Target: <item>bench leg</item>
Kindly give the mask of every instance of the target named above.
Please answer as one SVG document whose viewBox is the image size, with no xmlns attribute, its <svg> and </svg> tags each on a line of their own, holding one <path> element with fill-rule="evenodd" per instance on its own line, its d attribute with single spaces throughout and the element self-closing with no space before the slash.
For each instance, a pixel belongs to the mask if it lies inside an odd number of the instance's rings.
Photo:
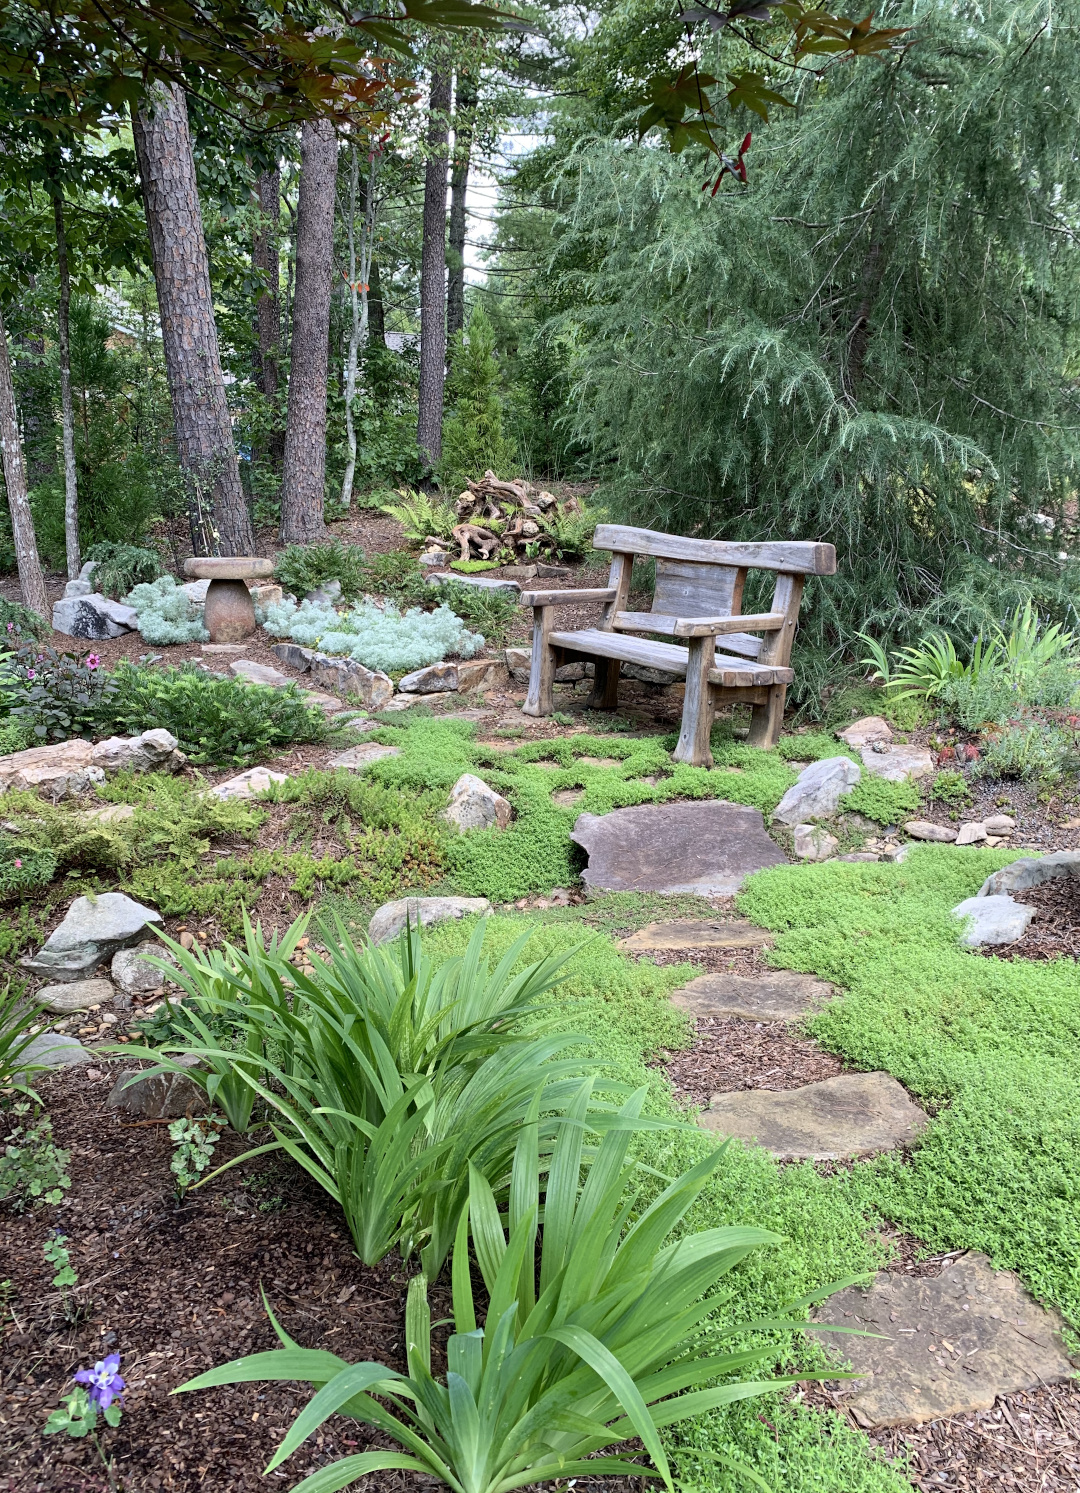
<svg viewBox="0 0 1080 1493">
<path fill-rule="evenodd" d="M 616 660 L 596 658 L 594 662 L 595 677 L 593 689 L 587 703 L 588 709 L 616 710 L 618 705 L 618 690 L 620 674 L 620 662 Z"/>
<path fill-rule="evenodd" d="M 522 713 L 534 716 L 546 716 L 552 714 L 554 709 L 553 688 L 556 669 L 555 654 L 548 640 L 549 635 L 552 630 L 553 608 L 544 607 L 535 609 L 529 688 L 527 697 L 522 707 Z"/>
<path fill-rule="evenodd" d="M 716 644 L 714 636 L 703 638 L 691 638 L 689 644 L 684 703 L 679 741 L 674 752 L 674 760 L 697 766 L 711 767 L 713 762 L 710 746 L 710 737 L 714 711 L 708 672 L 711 667 Z"/>
<path fill-rule="evenodd" d="M 748 744 L 763 749 L 770 749 L 776 746 L 780 736 L 784 712 L 787 686 L 783 684 L 769 686 L 766 704 L 753 705 L 750 729 L 748 736 Z"/>
</svg>

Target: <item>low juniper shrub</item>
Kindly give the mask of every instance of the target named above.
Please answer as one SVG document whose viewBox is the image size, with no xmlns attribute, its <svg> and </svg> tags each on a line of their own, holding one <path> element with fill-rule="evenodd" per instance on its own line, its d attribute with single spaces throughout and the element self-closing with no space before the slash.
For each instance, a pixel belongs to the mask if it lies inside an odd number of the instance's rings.
<svg viewBox="0 0 1080 1493">
<path fill-rule="evenodd" d="M 152 583 L 164 575 L 164 567 L 157 552 L 147 547 L 109 541 L 102 541 L 93 545 L 86 553 L 85 560 L 95 562 L 91 580 L 96 592 L 118 600 L 139 585 Z"/>
<path fill-rule="evenodd" d="M 275 562 L 274 578 L 283 588 L 301 598 L 307 593 L 333 580 L 340 582 L 342 599 L 349 600 L 359 597 L 365 588 L 364 550 L 358 546 L 344 544 L 336 539 L 327 543 L 316 545 L 291 544 L 278 555 Z"/>
</svg>

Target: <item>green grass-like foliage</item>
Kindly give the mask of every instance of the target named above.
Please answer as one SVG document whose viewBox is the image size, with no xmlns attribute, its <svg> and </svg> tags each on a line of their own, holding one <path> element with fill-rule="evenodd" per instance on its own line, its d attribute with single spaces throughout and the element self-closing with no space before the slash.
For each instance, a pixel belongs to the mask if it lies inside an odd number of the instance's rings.
<svg viewBox="0 0 1080 1493">
<path fill-rule="evenodd" d="M 487 643 L 496 644 L 502 641 L 510 625 L 520 613 L 520 604 L 516 596 L 504 591 L 491 590 L 444 581 L 438 589 L 439 600 L 446 605 L 470 626 L 483 635 Z"/>
<path fill-rule="evenodd" d="M 902 866 L 842 865 L 770 869 L 754 877 L 739 899 L 742 912 L 779 933 L 773 960 L 781 966 L 813 972 L 847 991 L 811 1022 L 815 1036 L 863 1070 L 887 1069 L 935 1112 L 932 1123 L 910 1155 L 892 1155 L 855 1170 L 844 1183 L 861 1200 L 934 1249 L 975 1249 L 987 1252 L 996 1268 L 1014 1268 L 1039 1298 L 1056 1303 L 1073 1323 L 1080 1322 L 1080 1082 L 1075 1056 L 1080 1038 L 1080 971 L 1070 958 L 1044 962 L 981 956 L 959 946 L 951 907 L 975 893 L 986 875 L 1015 858 L 1015 851 L 918 846 Z"/>
<path fill-rule="evenodd" d="M 363 548 L 334 540 L 316 545 L 290 544 L 275 559 L 274 577 L 287 591 L 291 591 L 299 598 L 329 581 L 340 581 L 342 597 L 347 600 L 356 599 L 365 589 L 364 566 L 365 556 Z"/>
<path fill-rule="evenodd" d="M 330 1493 L 371 1472 L 401 1468 L 433 1475 L 458 1493 L 501 1493 L 554 1478 L 596 1475 L 641 1476 L 641 1466 L 617 1455 L 591 1455 L 636 1435 L 667 1489 L 675 1486 L 658 1430 L 788 1383 L 735 1377 L 776 1355 L 772 1346 L 713 1353 L 696 1348 L 695 1337 L 716 1309 L 714 1287 L 756 1247 L 780 1242 L 769 1230 L 732 1226 L 672 1237 L 724 1159 L 719 1147 L 675 1180 L 634 1218 L 640 1175 L 626 1155 L 646 1094 L 642 1089 L 625 1101 L 618 1125 L 606 1129 L 584 1173 L 591 1084 L 582 1083 L 545 1167 L 536 1113 L 521 1127 L 514 1150 L 506 1228 L 489 1182 L 473 1168 L 453 1254 L 453 1332 L 448 1341 L 444 1383 L 431 1374 L 431 1321 L 423 1275 L 410 1282 L 406 1326 L 408 1372 L 404 1375 L 372 1362 L 350 1365 L 330 1353 L 301 1349 L 273 1322 L 284 1348 L 238 1360 L 186 1383 L 183 1391 L 239 1382 L 298 1379 L 317 1388 L 266 1470 L 274 1470 L 334 1413 L 343 1413 L 385 1431 L 405 1454 L 377 1451 L 344 1458 L 304 1478 L 294 1493 Z M 754 1328 L 799 1325 L 783 1322 L 712 1324 L 712 1340 L 737 1337 Z M 480 1327 L 471 1276 L 469 1237 L 487 1297 L 486 1319 Z"/>
<path fill-rule="evenodd" d="M 42 1065 L 28 1062 L 23 1056 L 33 1038 L 37 1027 L 41 1026 L 46 1016 L 43 1008 L 34 1000 L 28 997 L 21 982 L 7 983 L 0 992 L 0 1090 L 25 1083 L 27 1077 L 42 1069 Z"/>
<path fill-rule="evenodd" d="M 172 732 L 193 764 L 244 765 L 260 760 L 276 748 L 294 743 L 324 740 L 329 729 L 320 709 L 306 705 L 297 686 L 291 685 L 277 689 L 213 675 L 193 664 L 162 668 L 122 662 L 111 676 L 115 689 L 107 705 L 107 729 L 127 734 L 163 727 Z"/>
<path fill-rule="evenodd" d="M 465 575 L 478 574 L 499 568 L 500 562 L 496 561 L 474 560 L 459 560 L 451 561 L 450 568 L 455 571 Z"/>
<path fill-rule="evenodd" d="M 911 782 L 891 782 L 864 771 L 863 778 L 842 798 L 840 806 L 843 811 L 858 813 L 882 825 L 896 824 L 916 813 L 920 805 L 920 795 L 917 787 Z"/>
</svg>

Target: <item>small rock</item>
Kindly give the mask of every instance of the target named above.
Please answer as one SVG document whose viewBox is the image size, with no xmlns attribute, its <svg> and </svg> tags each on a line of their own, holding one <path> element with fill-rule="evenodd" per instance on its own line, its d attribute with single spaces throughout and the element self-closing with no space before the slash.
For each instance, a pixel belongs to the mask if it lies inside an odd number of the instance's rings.
<svg viewBox="0 0 1080 1493">
<path fill-rule="evenodd" d="M 416 706 L 431 705 L 445 702 L 446 696 L 444 692 L 433 692 L 420 694 L 398 694 L 388 703 L 380 707 L 380 713 L 398 713 Z"/>
<path fill-rule="evenodd" d="M 193 934 L 189 931 L 184 930 L 180 935 L 179 940 L 181 947 L 185 950 L 189 951 L 194 948 L 196 940 Z"/>
<path fill-rule="evenodd" d="M 495 827 L 501 830 L 507 827 L 512 817 L 512 808 L 509 802 L 475 775 L 466 773 L 459 778 L 451 791 L 450 803 L 439 817 L 462 831 Z"/>
<path fill-rule="evenodd" d="M 860 754 L 865 767 L 871 773 L 887 781 L 901 782 L 923 777 L 933 773 L 935 765 L 933 755 L 929 750 L 900 745 L 882 747 L 881 742 L 862 749 Z"/>
<path fill-rule="evenodd" d="M 772 815 L 773 819 L 792 826 L 814 819 L 829 817 L 836 813 L 841 797 L 860 781 L 861 773 L 859 766 L 848 757 L 839 756 L 811 763 L 800 775 L 796 784 L 786 792 Z"/>
<path fill-rule="evenodd" d="M 794 830 L 794 853 L 802 859 L 810 861 L 824 861 L 833 856 L 839 847 L 839 841 L 821 827 L 813 824 L 798 824 Z"/>
<path fill-rule="evenodd" d="M 359 771 L 384 758 L 400 756 L 400 748 L 380 743 L 368 742 L 354 746 L 329 761 L 328 769 L 342 768 L 352 771 Z"/>
<path fill-rule="evenodd" d="M 964 846 L 974 844 L 985 840 L 987 832 L 983 822 L 968 822 L 962 824 L 957 834 L 955 842 L 957 846 Z"/>
<path fill-rule="evenodd" d="M 248 682 L 265 685 L 275 688 L 280 688 L 293 682 L 290 677 L 271 667 L 247 659 L 233 660 L 228 667 L 235 676 Z"/>
<path fill-rule="evenodd" d="M 109 980 L 102 977 L 65 983 L 46 985 L 39 990 L 34 999 L 51 1012 L 62 1014 L 88 1009 L 93 1006 L 113 1000 L 114 990 Z"/>
<path fill-rule="evenodd" d="M 271 651 L 285 664 L 301 673 L 306 672 L 310 669 L 312 659 L 316 656 L 315 651 L 292 642 L 280 642 L 273 645 Z"/>
<path fill-rule="evenodd" d="M 957 839 L 957 831 L 949 827 L 938 825 L 929 821 L 913 820 L 905 823 L 904 830 L 911 838 L 930 842 L 951 843 Z"/>
<path fill-rule="evenodd" d="M 966 899 L 952 909 L 956 919 L 970 919 L 970 925 L 961 936 L 960 942 L 967 947 L 975 948 L 983 946 L 1011 943 L 1022 937 L 1035 913 L 1034 907 L 1015 902 L 1009 895 L 985 895 L 981 893 Z"/>
<path fill-rule="evenodd" d="M 420 669 L 404 676 L 399 682 L 399 690 L 404 693 L 428 693 L 445 691 L 452 692 L 458 690 L 458 666 L 456 662 L 442 661 Z"/>
<path fill-rule="evenodd" d="M 303 600 L 318 603 L 330 603 L 339 599 L 341 595 L 341 584 L 339 580 L 333 579 L 324 582 L 316 588 L 304 594 Z"/>
<path fill-rule="evenodd" d="M 90 581 L 77 578 L 67 582 L 63 594 L 64 599 L 87 596 L 92 593 L 93 587 Z"/>
<path fill-rule="evenodd" d="M 85 978 L 119 949 L 134 942 L 149 923 L 161 923 L 161 915 L 121 893 L 108 892 L 94 898 L 83 896 L 74 900 L 60 925 L 56 928 L 37 955 L 21 960 L 22 965 L 32 972 L 70 983 Z"/>
<path fill-rule="evenodd" d="M 569 889 L 565 888 L 553 888 L 548 895 L 548 902 L 551 907 L 564 907 L 571 905 L 571 893 Z"/>
<path fill-rule="evenodd" d="M 47 1068 L 58 1068 L 89 1063 L 94 1055 L 75 1038 L 54 1032 L 47 1032 L 34 1037 L 19 1054 L 19 1061 L 26 1065 L 15 1077 L 18 1081 L 34 1083 L 33 1068 L 39 1066 Z"/>
<path fill-rule="evenodd" d="M 522 647 L 509 647 L 504 650 L 504 660 L 509 676 L 519 683 L 528 683 L 531 667 L 531 649 Z M 593 666 L 581 661 L 564 664 L 555 670 L 555 683 L 575 683 L 583 680 L 593 671 Z"/>
<path fill-rule="evenodd" d="M 121 1073 L 106 1099 L 106 1108 L 113 1110 L 121 1109 L 146 1119 L 178 1119 L 190 1111 L 205 1112 L 209 1105 L 205 1090 L 184 1074 L 175 1072 L 148 1073 L 138 1068 L 129 1068 Z M 198 1068 L 198 1057 L 193 1054 L 182 1054 L 175 1060 L 180 1067 Z"/>
<path fill-rule="evenodd" d="M 875 742 L 891 743 L 893 739 L 892 729 L 882 717 L 872 716 L 859 719 L 843 730 L 836 733 L 839 739 L 853 749 L 860 749 Z"/>
<path fill-rule="evenodd" d="M 162 770 L 173 771 L 187 759 L 177 749 L 177 741 L 169 732 L 157 729 L 130 738 L 116 737 L 94 744 L 77 738 L 50 745 L 31 748 L 0 758 L 0 793 L 8 788 L 36 790 L 55 801 L 84 793 L 104 782 L 106 772 Z"/>
<path fill-rule="evenodd" d="M 483 590 L 507 592 L 516 595 L 520 594 L 521 587 L 517 581 L 482 576 L 458 574 L 454 571 L 441 575 L 433 575 L 428 578 L 428 583 L 432 585 L 440 585 L 447 582 L 470 586 Z"/>
<path fill-rule="evenodd" d="M 910 853 L 911 848 L 909 844 L 893 844 L 886 847 L 881 857 L 884 861 L 896 864 L 901 864 L 906 861 Z"/>
<path fill-rule="evenodd" d="M 160 990 L 164 985 L 175 985 L 160 968 L 150 963 L 146 956 L 151 955 L 176 967 L 176 959 L 165 945 L 158 941 L 147 940 L 132 948 L 120 950 L 114 955 L 111 966 L 111 975 L 116 986 L 128 997 L 146 994 Z"/>
<path fill-rule="evenodd" d="M 837 860 L 846 863 L 878 862 L 880 858 L 877 852 L 870 851 L 861 851 L 844 854 L 836 858 Z"/>
<path fill-rule="evenodd" d="M 997 814 L 988 817 L 983 821 L 987 834 L 1006 835 L 1015 828 L 1015 820 L 1010 816 L 1003 814 Z"/>
<path fill-rule="evenodd" d="M 205 578 L 184 583 L 178 588 L 188 597 L 194 607 L 205 607 L 207 592 L 210 585 L 210 580 Z"/>
<path fill-rule="evenodd" d="M 224 800 L 243 800 L 253 798 L 258 794 L 266 791 L 274 784 L 288 781 L 288 774 L 275 772 L 265 767 L 257 767 L 248 770 L 209 790 L 212 795 Z"/>
<path fill-rule="evenodd" d="M 389 902 L 380 907 L 371 918 L 368 927 L 368 938 L 373 945 L 378 945 L 396 937 L 405 929 L 407 920 L 414 926 L 419 922 L 424 927 L 451 918 L 456 919 L 475 914 L 487 915 L 492 909 L 488 898 L 440 897 L 414 897 Z"/>
<path fill-rule="evenodd" d="M 425 551 L 419 558 L 420 565 L 431 569 L 447 567 L 450 560 L 450 554 L 444 549 L 432 548 Z"/>
<path fill-rule="evenodd" d="M 380 671 L 370 670 L 355 660 L 314 653 L 310 661 L 310 671 L 313 683 L 320 689 L 333 691 L 342 696 L 357 699 L 367 708 L 377 710 L 394 697 L 394 686 L 388 675 Z"/>
<path fill-rule="evenodd" d="M 91 760 L 93 766 L 102 768 L 107 774 L 125 771 L 141 772 L 154 771 L 175 771 L 185 763 L 187 757 L 179 751 L 177 738 L 162 727 L 146 731 L 135 737 L 113 737 L 97 743 L 92 747 Z"/>
<path fill-rule="evenodd" d="M 272 606 L 280 604 L 283 600 L 283 589 L 280 585 L 270 582 L 261 582 L 249 587 L 250 594 L 254 605 L 264 610 Z"/>
<path fill-rule="evenodd" d="M 218 654 L 222 655 L 234 653 L 239 653 L 244 651 L 243 645 L 231 643 L 207 643 L 203 645 L 203 652 L 209 654 Z M 209 585 L 209 581 L 205 584 Z"/>
<path fill-rule="evenodd" d="M 338 696 L 312 690 L 305 690 L 302 695 L 303 703 L 309 706 L 321 709 L 326 716 L 341 712 L 344 708 L 343 703 Z"/>
</svg>

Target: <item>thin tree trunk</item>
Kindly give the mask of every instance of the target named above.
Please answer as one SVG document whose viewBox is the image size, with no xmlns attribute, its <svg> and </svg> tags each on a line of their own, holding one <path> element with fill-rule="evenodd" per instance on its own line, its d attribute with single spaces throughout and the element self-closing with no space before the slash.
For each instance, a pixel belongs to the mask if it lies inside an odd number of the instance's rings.
<svg viewBox="0 0 1080 1493">
<path fill-rule="evenodd" d="M 282 485 L 281 536 L 283 543 L 315 541 L 326 537 L 323 515 L 326 451 L 327 387 L 337 151 L 337 136 L 332 122 L 322 117 L 304 123 L 301 140 L 301 171 L 297 214 L 296 273 L 290 353 L 291 362 Z"/>
<path fill-rule="evenodd" d="M 371 270 L 375 220 L 375 182 L 377 162 L 374 152 L 370 153 L 367 182 L 360 182 L 358 152 L 354 141 L 351 148 L 349 195 L 347 221 L 351 323 L 346 364 L 345 408 L 348 457 L 342 486 L 341 503 L 346 507 L 351 506 L 357 447 L 353 406 L 357 390 L 359 346 L 366 344 L 369 330 L 369 279 Z M 356 237 L 356 214 L 358 205 L 362 208 L 363 218 L 358 256 Z"/>
<path fill-rule="evenodd" d="M 189 484 L 189 515 L 192 545 L 198 555 L 211 547 L 226 555 L 250 555 L 255 547 L 252 526 L 242 489 L 221 364 L 185 98 L 178 85 L 154 84 L 146 103 L 133 116 L 133 132 L 144 196 L 179 459 Z M 211 511 L 214 531 L 208 529 Z"/>
<path fill-rule="evenodd" d="M 454 116 L 454 144 L 450 182 L 451 190 L 448 237 L 447 336 L 451 343 L 455 335 L 465 330 L 465 268 L 466 200 L 477 97 L 475 82 L 459 74 Z"/>
<path fill-rule="evenodd" d="M 21 443 L 10 356 L 5 325 L 0 312 L 0 451 L 9 506 L 23 603 L 48 621 L 50 615 L 27 492 L 26 471 Z"/>
<path fill-rule="evenodd" d="M 446 220 L 448 121 L 450 101 L 450 74 L 436 69 L 431 74 L 423 219 L 421 275 L 421 336 L 417 440 L 421 455 L 432 468 L 441 456 L 446 344 Z"/>
<path fill-rule="evenodd" d="M 280 169 L 275 167 L 260 174 L 257 185 L 258 202 L 261 218 L 259 230 L 255 235 L 252 252 L 252 266 L 261 276 L 262 284 L 256 304 L 257 360 L 257 382 L 259 390 L 268 401 L 275 401 L 280 383 L 281 326 L 279 239 L 280 227 Z M 284 433 L 275 422 L 269 436 L 267 451 L 272 467 L 279 470 L 283 453 Z"/>
<path fill-rule="evenodd" d="M 373 340 L 385 347 L 385 321 L 384 306 L 381 293 L 380 273 L 378 261 L 373 255 L 371 261 L 368 298 L 369 314 L 369 340 Z"/>
<path fill-rule="evenodd" d="M 62 196 L 58 192 L 54 199 L 54 217 L 58 260 L 60 291 L 58 309 L 58 332 L 62 427 L 62 441 L 65 485 L 65 540 L 68 580 L 78 579 L 81 567 L 78 514 L 78 497 L 74 437 L 74 416 L 71 377 L 70 336 L 70 311 L 71 289 Z"/>
</svg>

